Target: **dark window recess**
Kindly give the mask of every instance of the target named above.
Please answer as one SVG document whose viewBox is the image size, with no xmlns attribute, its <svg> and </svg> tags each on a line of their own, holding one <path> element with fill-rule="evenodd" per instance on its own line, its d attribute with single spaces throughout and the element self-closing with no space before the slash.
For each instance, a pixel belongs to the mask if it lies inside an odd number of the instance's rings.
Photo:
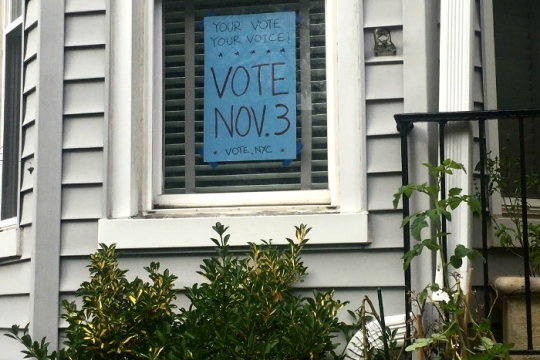
<svg viewBox="0 0 540 360">
<path fill-rule="evenodd" d="M 19 186 L 18 180 L 19 164 L 19 143 L 21 100 L 22 50 L 22 26 L 21 24 L 7 34 L 5 38 L 6 43 L 5 70 L 3 135 L 2 160 L 2 183 L 1 220 L 12 218 L 17 216 L 18 190 Z"/>
<path fill-rule="evenodd" d="M 494 9 L 497 99 L 499 109 L 540 109 L 540 0 L 495 0 L 493 4 Z M 540 174 L 540 118 L 524 120 L 525 134 L 526 168 L 528 172 Z M 519 158 L 519 143 L 517 121 L 499 121 L 499 145 L 501 158 Z M 519 172 L 517 168 L 509 171 L 509 177 L 510 183 L 517 181 Z M 530 189 L 527 194 L 529 198 L 540 198 L 540 191 Z M 506 196 L 513 196 L 515 192 L 515 186 L 509 186 L 502 194 Z"/>
<path fill-rule="evenodd" d="M 163 60 L 164 78 L 163 165 L 163 194 L 171 194 L 293 190 L 328 189 L 328 181 L 326 79 L 325 28 L 324 0 L 283 0 L 279 1 L 265 0 L 243 0 L 231 1 L 203 0 L 191 1 L 163 0 Z M 264 161 L 220 163 L 216 169 L 203 162 L 198 150 L 203 147 L 204 35 L 199 25 L 210 12 L 216 15 L 232 15 L 286 11 L 297 11 L 302 21 L 297 24 L 296 37 L 297 79 L 297 142 L 304 145 L 303 150 L 289 166 L 282 166 L 282 161 Z"/>
</svg>

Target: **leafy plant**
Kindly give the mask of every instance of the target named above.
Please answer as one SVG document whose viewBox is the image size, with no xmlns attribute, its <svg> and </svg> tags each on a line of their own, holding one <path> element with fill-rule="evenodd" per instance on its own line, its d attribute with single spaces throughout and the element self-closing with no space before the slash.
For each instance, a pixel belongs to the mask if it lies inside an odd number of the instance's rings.
<svg viewBox="0 0 540 360">
<path fill-rule="evenodd" d="M 469 205 L 470 210 L 480 214 L 480 204 L 476 197 L 462 193 L 462 189 L 452 188 L 443 199 L 440 194 L 443 178 L 448 175 L 452 175 L 454 171 L 465 171 L 463 165 L 447 158 L 439 165 L 424 164 L 433 178 L 433 184 L 424 183 L 419 185 L 411 184 L 400 187 L 394 198 L 394 207 L 396 208 L 402 196 L 410 197 L 415 193 L 427 195 L 433 206 L 429 209 L 417 212 L 405 218 L 402 223 L 402 227 L 410 223 L 411 235 L 417 242 L 404 256 L 404 269 L 410 266 L 411 261 L 422 253 L 425 248 L 435 253 L 440 262 L 443 276 L 443 284 L 430 284 L 418 293 L 412 293 L 412 301 L 416 305 L 414 342 L 406 348 L 406 351 L 419 351 L 425 357 L 435 356 L 445 359 L 459 359 L 463 358 L 478 359 L 506 358 L 511 345 L 497 343 L 490 329 L 489 312 L 483 319 L 470 306 L 471 286 L 469 282 L 467 294 L 463 292 L 459 275 L 452 272 L 452 268 L 459 269 L 465 260 L 473 260 L 479 253 L 462 245 L 457 245 L 447 262 L 444 253 L 444 238 L 448 233 L 443 232 L 443 220 L 452 221 L 451 211 L 463 204 Z M 438 315 L 438 319 L 433 323 L 425 327 L 423 323 L 428 303 Z M 426 237 L 422 236 L 423 230 L 429 228 L 429 220 L 433 227 L 433 233 Z M 449 280 L 452 276 L 455 280 L 452 286 Z M 435 293 L 438 299 L 433 299 Z M 471 271 L 468 279 L 472 277 Z"/>
<path fill-rule="evenodd" d="M 336 314 L 345 304 L 333 299 L 333 290 L 325 293 L 314 292 L 312 297 L 304 297 L 294 294 L 293 285 L 302 281 L 307 269 L 300 258 L 300 254 L 308 240 L 306 236 L 310 229 L 303 225 L 296 228 L 296 241 L 287 238 L 288 245 L 284 250 L 264 241 L 262 246 L 250 243 L 250 252 L 244 259 L 231 255 L 228 240 L 227 228 L 219 223 L 213 227 L 220 239 L 211 239 L 216 245 L 217 256 L 205 260 L 199 272 L 208 282 L 186 288 L 186 295 L 191 301 L 191 307 L 183 311 L 181 316 L 186 333 L 186 346 L 192 359 L 317 359 L 328 353 L 332 354 L 337 345 L 331 341 L 340 327 Z"/>
<path fill-rule="evenodd" d="M 310 229 L 303 225 L 296 228 L 296 240 L 287 239 L 289 245 L 283 249 L 264 241 L 262 245 L 250 244 L 250 251 L 244 258 L 230 253 L 228 228 L 219 223 L 213 227 L 220 239 L 211 239 L 216 245 L 216 256 L 204 260 L 199 272 L 207 282 L 186 288 L 186 295 L 192 302 L 189 308 L 176 311 L 174 281 L 178 278 L 167 271 L 159 272 L 159 263 L 152 263 L 146 268 L 150 281 L 146 282 L 138 278 L 130 282 L 125 277 L 126 271 L 119 268 L 115 246 L 101 245 L 101 250 L 90 256 L 90 280 L 82 283 L 76 294 L 82 301 L 81 309 L 73 302 L 63 301 L 64 318 L 67 322 L 65 349 L 50 353 L 45 339 L 34 342 L 28 332 L 28 326 L 22 329 L 15 325 L 7 335 L 23 343 L 25 357 L 43 360 L 128 359 L 280 359 L 318 359 L 329 354 L 336 359 L 343 359 L 335 351 L 338 344 L 333 342 L 336 333 L 344 328 L 337 318 L 337 312 L 346 304 L 334 299 L 334 291 L 313 292 L 313 296 L 306 297 L 295 294 L 293 286 L 302 280 L 308 272 L 299 255 L 308 241 L 306 237 Z"/>
<path fill-rule="evenodd" d="M 174 310 L 176 306 L 171 302 L 177 298 L 173 287 L 176 276 L 169 274 L 169 270 L 159 273 L 159 263 L 152 262 L 146 269 L 151 282 L 145 282 L 139 278 L 130 282 L 125 278 L 126 271 L 119 269 L 114 245 L 109 246 L 101 244 L 101 250 L 91 255 L 89 269 L 91 277 L 90 281 L 83 282 L 75 295 L 83 300 L 81 309 L 73 302 L 63 301 L 62 305 L 65 312 L 62 316 L 67 322 L 65 349 L 48 354 L 48 343 L 43 339 L 40 343 L 32 341 L 28 331 L 28 326 L 23 329 L 23 335 L 19 336 L 19 328 L 15 325 L 7 335 L 19 341 L 28 349 L 24 351 L 26 358 L 47 359 L 159 359 L 171 358 L 175 350 L 175 345 L 178 341 L 179 327 L 178 317 Z"/>
<path fill-rule="evenodd" d="M 519 172 L 519 159 L 515 157 L 509 156 L 502 159 L 497 158 L 493 159 L 487 159 L 486 164 L 486 176 L 488 188 L 488 193 L 490 196 L 496 193 L 501 196 L 504 215 L 510 220 L 510 226 L 501 221 L 498 217 L 492 216 L 491 220 L 495 230 L 495 235 L 499 240 L 501 245 L 517 256 L 523 257 L 522 252 L 524 245 L 525 228 L 522 219 L 522 188 L 520 180 L 515 178 L 515 174 Z M 527 230 L 529 245 L 529 264 L 531 276 L 540 276 L 540 225 L 528 221 L 527 226 Z M 526 188 L 528 193 L 533 192 L 540 193 L 540 178 L 539 174 L 529 173 L 526 176 Z M 526 209 L 530 212 L 531 208 L 530 204 L 526 203 Z"/>
</svg>

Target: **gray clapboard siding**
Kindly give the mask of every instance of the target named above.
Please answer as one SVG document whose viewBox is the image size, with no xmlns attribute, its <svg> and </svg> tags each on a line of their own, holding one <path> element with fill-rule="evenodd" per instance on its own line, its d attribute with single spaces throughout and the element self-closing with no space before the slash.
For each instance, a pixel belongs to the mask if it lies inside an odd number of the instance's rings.
<svg viewBox="0 0 540 360">
<path fill-rule="evenodd" d="M 61 256 L 85 255 L 93 253 L 97 249 L 98 227 L 97 222 L 93 220 L 87 221 L 82 221 L 79 220 L 75 221 L 63 221 L 61 225 Z"/>
<path fill-rule="evenodd" d="M 64 106 L 62 190 L 60 290 L 61 298 L 73 299 L 75 290 L 79 287 L 80 283 L 88 279 L 88 254 L 95 252 L 97 245 L 97 220 L 103 216 L 103 204 L 104 158 L 103 154 L 104 138 L 106 55 L 105 47 L 107 30 L 105 9 L 106 5 L 104 0 L 86 2 L 67 0 L 65 4 L 65 29 Z M 61 322 L 60 327 L 60 336 L 66 324 Z"/>
<path fill-rule="evenodd" d="M 403 17 L 402 0 L 364 0 L 364 27 L 393 26 L 403 24 Z"/>
<path fill-rule="evenodd" d="M 367 170 L 369 174 L 377 173 L 401 171 L 401 154 L 400 147 L 401 143 L 399 137 L 375 137 L 377 138 L 370 137 L 367 142 L 367 146 L 369 150 L 367 154 Z"/>
<path fill-rule="evenodd" d="M 100 183 L 99 185 L 85 186 L 63 187 L 62 192 L 62 220 L 91 219 L 98 219 L 102 217 L 102 211 L 103 207 L 102 202 L 102 187 Z"/>
<path fill-rule="evenodd" d="M 29 170 L 24 170 L 30 165 L 27 165 L 22 167 L 22 171 L 20 172 L 21 180 L 21 184 L 20 191 L 23 192 L 27 192 L 33 188 L 33 174 L 30 174 Z"/>
<path fill-rule="evenodd" d="M 104 0 L 82 1 L 78 0 L 66 0 L 65 5 L 65 14 L 71 13 L 84 12 L 93 11 L 106 10 L 106 1 Z"/>
<path fill-rule="evenodd" d="M 25 66 L 25 69 L 23 92 L 26 93 L 36 87 L 37 75 L 37 62 L 38 61 L 34 60 L 33 61 L 27 62 Z"/>
<path fill-rule="evenodd" d="M 62 184 L 78 184 L 99 183 L 103 183 L 103 154 L 101 150 L 95 151 L 72 151 L 68 152 L 64 151 L 63 157 L 62 180 Z"/>
<path fill-rule="evenodd" d="M 25 225 L 30 224 L 33 220 L 32 208 L 33 202 L 33 196 L 31 192 L 33 187 L 33 175 L 27 170 L 32 164 L 33 157 L 35 150 L 35 127 L 37 100 L 36 90 L 37 74 L 37 62 L 36 58 L 37 50 L 37 43 L 39 31 L 35 25 L 37 22 L 37 8 L 38 4 L 37 0 L 32 0 L 28 2 L 26 12 L 26 46 L 24 72 L 24 82 L 23 91 L 24 93 L 23 110 L 22 147 L 21 159 L 23 159 L 24 164 L 21 168 L 21 193 L 22 193 L 20 202 L 21 210 L 20 224 Z"/>
<path fill-rule="evenodd" d="M 97 78 L 105 78 L 105 47 L 102 48 L 68 48 L 65 52 L 65 61 L 64 80 L 70 80 L 88 79 Z"/>
<path fill-rule="evenodd" d="M 16 341 L 12 339 L 5 336 L 0 336 L 0 349 L 2 350 L 0 353 L 0 360 L 6 360 L 21 359 L 25 356 L 20 351 L 23 350 L 23 346 Z M 1 334 L 5 332 L 1 330 L 8 330 L 6 329 L 0 329 Z"/>
<path fill-rule="evenodd" d="M 25 30 L 26 29 L 32 27 L 37 23 L 38 19 L 38 14 L 39 0 L 29 0 L 26 5 Z"/>
<path fill-rule="evenodd" d="M 21 295 L 16 295 L 6 296 L 0 295 L 0 328 L 9 328 L 15 324 L 25 326 L 30 320 L 29 314 L 27 310 L 29 307 L 29 299 L 28 295 L 25 294 Z"/>
<path fill-rule="evenodd" d="M 5 295 L 11 295 L 28 294 L 31 288 L 30 279 L 31 264 L 29 260 L 22 260 L 11 263 L 0 265 L 0 294 Z"/>
<path fill-rule="evenodd" d="M 397 173 L 398 174 L 370 174 L 368 177 L 368 210 L 393 210 L 392 202 L 394 193 L 398 190 L 401 185 L 401 174 Z M 389 223 L 385 226 L 391 226 Z M 399 223 L 395 225 L 399 227 Z"/>
<path fill-rule="evenodd" d="M 103 113 L 105 109 L 105 82 L 101 80 L 99 81 L 66 83 L 64 87 L 64 114 L 67 115 Z"/>
<path fill-rule="evenodd" d="M 24 110 L 25 108 L 23 123 L 22 125 L 25 126 L 32 122 L 36 120 L 36 107 L 37 95 L 36 91 L 33 91 L 26 94 L 25 93 L 24 100 Z"/>
<path fill-rule="evenodd" d="M 474 74 L 473 85 L 473 100 L 475 104 L 482 103 L 484 102 L 483 91 L 483 78 L 482 69 L 481 67 L 479 68 L 475 68 Z"/>
<path fill-rule="evenodd" d="M 103 135 L 104 118 L 102 114 L 95 116 L 71 117 L 65 117 L 64 119 L 63 150 L 71 149 L 92 148 L 103 148 L 104 133 Z"/>
<path fill-rule="evenodd" d="M 403 45 L 403 3 L 398 0 L 364 0 L 364 54 L 366 62 L 365 78 L 366 110 L 368 192 L 367 190 L 368 209 L 370 213 L 370 249 L 394 249 L 383 251 L 368 259 L 366 265 L 372 267 L 373 273 L 368 270 L 355 273 L 364 282 L 369 283 L 369 276 L 375 281 L 380 281 L 380 273 L 392 278 L 392 284 L 380 282 L 381 287 L 395 286 L 390 295 L 385 297 L 385 307 L 387 315 L 404 313 L 404 299 L 402 261 L 402 235 L 399 226 L 401 222 L 401 213 L 392 209 L 392 195 L 401 184 L 401 158 L 399 137 L 393 116 L 397 113 L 402 113 L 404 108 Z M 374 57 L 374 30 L 378 27 L 390 27 L 392 40 L 398 50 L 396 56 Z M 376 302 L 376 294 L 372 291 L 370 296 Z M 361 302 L 361 297 L 356 300 Z"/>
<path fill-rule="evenodd" d="M 21 209 L 20 222 L 20 226 L 31 224 L 33 220 L 33 216 L 32 207 L 34 203 L 34 200 L 33 193 L 30 191 L 22 194 L 21 195 L 20 205 Z"/>
<path fill-rule="evenodd" d="M 366 100 L 392 99 L 403 98 L 404 95 L 403 90 L 403 64 L 367 64 L 370 66 L 366 66 L 366 74 L 365 78 L 366 84 Z"/>
<path fill-rule="evenodd" d="M 370 245 L 370 249 L 377 248 L 401 248 L 403 241 L 403 233 L 400 226 L 403 217 L 400 210 L 395 211 L 381 211 L 383 212 L 372 211 L 370 214 L 371 230 L 372 244 Z"/>
<path fill-rule="evenodd" d="M 35 232 L 32 231 L 32 225 L 28 225 L 20 227 L 21 249 L 21 259 L 30 259 L 32 255 L 32 250 L 34 246 L 35 236 Z"/>
<path fill-rule="evenodd" d="M 24 61 L 28 61 L 33 56 L 37 55 L 38 39 L 39 32 L 37 28 L 32 28 L 26 32 L 25 47 L 26 47 L 25 52 Z"/>
<path fill-rule="evenodd" d="M 99 44 L 105 44 L 106 34 L 105 12 L 96 14 L 94 13 L 78 14 L 74 15 L 70 14 L 66 14 L 65 25 L 65 47 L 94 45 Z"/>
<path fill-rule="evenodd" d="M 474 40 L 473 57 L 473 66 L 476 67 L 482 67 L 482 51 L 481 42 L 482 38 L 480 32 L 475 32 Z"/>
<path fill-rule="evenodd" d="M 378 287 L 401 286 L 403 283 L 402 261 L 400 260 L 402 253 L 400 249 L 396 250 L 371 251 L 363 250 L 357 252 L 351 251 L 344 253 L 308 253 L 303 256 L 304 262 L 308 267 L 309 275 L 303 284 L 298 287 L 318 288 L 320 287 L 331 288 L 351 286 L 372 287 Z"/>
<path fill-rule="evenodd" d="M 402 286 L 403 280 L 402 262 L 399 258 L 403 255 L 399 249 L 392 250 L 364 251 L 366 250 L 339 252 L 341 251 L 313 252 L 306 250 L 302 256 L 304 263 L 308 268 L 308 275 L 303 283 L 297 284 L 299 289 L 325 288 L 372 287 L 397 287 Z M 201 282 L 205 279 L 195 272 L 199 270 L 203 258 L 208 256 L 197 255 L 169 256 L 159 255 L 131 257 L 126 255 L 119 259 L 120 268 L 129 269 L 127 276 L 130 281 L 136 277 L 146 277 L 146 273 L 143 268 L 153 261 L 160 262 L 162 269 L 167 269 L 179 278 L 176 282 L 176 287 L 180 289 Z M 62 292 L 74 292 L 80 284 L 88 278 L 88 272 L 85 266 L 88 264 L 88 258 L 84 257 L 78 258 L 64 258 L 62 262 L 62 276 L 60 288 Z M 384 273 L 380 268 L 384 266 Z"/>
<path fill-rule="evenodd" d="M 391 100 L 368 101 L 366 106 L 367 118 L 367 136 L 380 135 L 388 135 L 390 134 L 399 135 L 393 116 L 395 114 L 404 113 L 404 108 L 403 99 L 389 99 Z"/>
<path fill-rule="evenodd" d="M 35 123 L 30 124 L 30 125 L 23 128 L 23 133 L 22 137 L 23 141 L 22 148 L 22 153 L 21 157 L 24 159 L 33 155 L 35 151 Z"/>
</svg>

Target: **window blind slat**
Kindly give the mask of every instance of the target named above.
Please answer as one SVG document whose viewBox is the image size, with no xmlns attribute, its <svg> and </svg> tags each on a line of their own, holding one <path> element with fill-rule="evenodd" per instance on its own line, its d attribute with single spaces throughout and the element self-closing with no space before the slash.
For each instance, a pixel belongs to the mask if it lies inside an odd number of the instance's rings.
<svg viewBox="0 0 540 360">
<path fill-rule="evenodd" d="M 228 192 L 241 191 L 267 191 L 300 190 L 302 173 L 305 179 L 301 189 L 324 189 L 328 187 L 326 99 L 324 0 L 283 0 L 279 1 L 243 0 L 228 2 L 213 0 L 180 1 L 164 0 L 164 36 L 164 64 L 163 179 L 163 190 L 165 194 Z M 283 166 L 281 161 L 264 161 L 220 163 L 215 169 L 203 162 L 198 152 L 203 144 L 204 92 L 204 32 L 198 26 L 211 10 L 216 15 L 233 15 L 281 11 L 285 9 L 298 12 L 303 5 L 303 22 L 297 26 L 297 142 L 302 143 L 304 148 L 297 158 L 287 166 Z M 304 43 L 303 59 L 299 54 Z M 185 186 L 193 179 L 193 186 Z M 188 174 L 190 167 L 195 174 Z M 188 134 L 193 140 L 188 141 Z M 188 165 L 191 160 L 194 166 Z M 188 38 L 194 39 L 189 43 Z"/>
</svg>

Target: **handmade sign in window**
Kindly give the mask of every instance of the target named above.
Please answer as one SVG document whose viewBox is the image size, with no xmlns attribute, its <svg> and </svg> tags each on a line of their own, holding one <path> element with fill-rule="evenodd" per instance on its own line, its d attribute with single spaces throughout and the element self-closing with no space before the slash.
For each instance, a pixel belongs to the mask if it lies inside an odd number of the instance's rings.
<svg viewBox="0 0 540 360">
<path fill-rule="evenodd" d="M 292 159 L 296 158 L 296 85 L 295 12 L 279 12 L 258 14 L 222 16 L 209 16 L 204 19 L 205 76 L 204 91 L 204 162 L 214 162 Z"/>
</svg>

